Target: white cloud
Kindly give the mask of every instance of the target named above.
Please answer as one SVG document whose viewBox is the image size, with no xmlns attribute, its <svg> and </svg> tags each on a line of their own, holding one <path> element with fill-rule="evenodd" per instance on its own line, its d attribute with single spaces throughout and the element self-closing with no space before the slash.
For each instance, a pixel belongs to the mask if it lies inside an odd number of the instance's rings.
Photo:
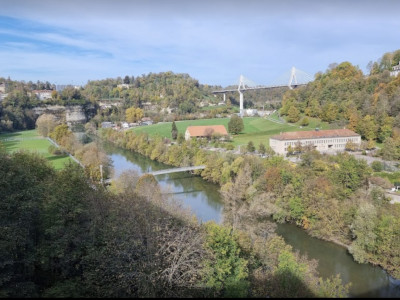
<svg viewBox="0 0 400 300">
<path fill-rule="evenodd" d="M 400 24 L 397 14 L 400 10 L 400 1 L 258 1 L 254 0 L 240 1 L 173 1 L 163 0 L 133 1 L 124 0 L 110 1 L 75 1 L 14 0 L 2 3 L 1 15 L 21 20 L 17 27 L 0 29 L 0 51 L 1 55 L 0 76 L 7 72 L 23 77 L 22 69 L 28 74 L 31 67 L 33 77 L 40 66 L 46 66 L 48 76 L 71 78 L 85 82 L 89 79 L 129 74 L 137 76 L 143 73 L 164 71 L 185 72 L 205 83 L 226 85 L 242 74 L 259 83 L 267 83 L 286 71 L 293 65 L 313 75 L 317 71 L 326 69 L 329 63 L 347 60 L 363 68 L 371 60 L 377 60 L 384 52 L 396 50 L 400 42 L 400 37 L 396 30 Z"/>
</svg>

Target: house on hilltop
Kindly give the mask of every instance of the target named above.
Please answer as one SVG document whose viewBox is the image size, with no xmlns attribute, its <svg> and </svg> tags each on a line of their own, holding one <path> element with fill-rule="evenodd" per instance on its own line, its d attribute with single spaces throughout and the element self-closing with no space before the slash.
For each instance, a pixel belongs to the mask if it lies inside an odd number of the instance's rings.
<svg viewBox="0 0 400 300">
<path fill-rule="evenodd" d="M 6 91 L 6 83 L 0 83 L 0 93 L 5 93 Z"/>
<path fill-rule="evenodd" d="M 53 90 L 33 90 L 32 93 L 35 94 L 38 99 L 41 100 L 51 99 L 52 98 L 52 94 Z"/>
<path fill-rule="evenodd" d="M 214 134 L 219 134 L 223 136 L 227 136 L 228 134 L 226 129 L 224 125 L 211 125 L 209 126 L 191 126 L 187 127 L 185 134 L 185 140 L 189 140 L 193 137 L 210 137 Z"/>
<path fill-rule="evenodd" d="M 348 129 L 335 129 L 331 130 L 320 130 L 306 131 L 286 132 L 270 137 L 270 147 L 278 154 L 286 155 L 288 151 L 289 145 L 292 149 L 300 143 L 301 146 L 310 146 L 321 152 L 333 152 L 345 150 L 346 143 L 350 141 L 357 145 L 361 145 L 361 136 L 358 134 Z"/>
<path fill-rule="evenodd" d="M 392 71 L 390 72 L 390 76 L 397 76 L 400 72 L 400 60 L 398 64 L 398 65 L 392 67 Z"/>
</svg>

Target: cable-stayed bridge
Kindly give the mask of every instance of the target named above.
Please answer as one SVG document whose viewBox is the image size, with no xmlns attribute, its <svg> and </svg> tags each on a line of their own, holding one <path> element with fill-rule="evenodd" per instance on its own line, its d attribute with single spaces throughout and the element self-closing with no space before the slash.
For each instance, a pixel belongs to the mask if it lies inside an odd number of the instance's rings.
<svg viewBox="0 0 400 300">
<path fill-rule="evenodd" d="M 295 68 L 296 67 L 292 67 L 290 71 L 282 75 L 276 79 L 269 85 L 259 85 L 247 78 L 242 75 L 240 75 L 239 81 L 237 89 L 227 89 L 215 91 L 211 92 L 214 94 L 224 94 L 224 103 L 225 101 L 225 94 L 228 92 L 239 92 L 240 98 L 240 116 L 243 117 L 243 92 L 248 90 L 269 89 L 277 88 L 282 87 L 287 87 L 291 89 L 295 88 L 299 86 L 305 85 L 311 81 L 313 81 L 313 77 L 305 72 Z"/>
</svg>

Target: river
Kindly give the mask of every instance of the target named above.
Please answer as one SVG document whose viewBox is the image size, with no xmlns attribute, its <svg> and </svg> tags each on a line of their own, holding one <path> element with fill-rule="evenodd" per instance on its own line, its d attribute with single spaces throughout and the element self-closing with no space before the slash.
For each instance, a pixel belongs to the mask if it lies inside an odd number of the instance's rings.
<svg viewBox="0 0 400 300">
<path fill-rule="evenodd" d="M 339 273 L 344 283 L 351 282 L 350 297 L 387 297 L 400 298 L 400 280 L 396 280 L 388 275 L 382 268 L 373 266 L 369 264 L 359 264 L 354 261 L 346 249 L 333 243 L 310 237 L 305 231 L 291 224 L 278 224 L 277 233 L 283 237 L 287 243 L 302 254 L 307 254 L 308 258 L 317 259 L 319 263 L 317 269 L 321 277 L 325 278 Z M 219 186 L 205 181 L 201 177 L 192 175 L 186 172 L 161 175 L 157 175 L 156 178 L 163 190 L 182 201 L 184 205 L 191 209 L 200 221 L 205 222 L 211 220 L 221 223 L 223 218 L 223 204 L 219 192 Z M 140 174 L 152 171 L 171 168 L 170 166 L 154 161 L 137 153 L 116 147 L 109 143 L 104 142 L 102 146 L 113 162 L 114 170 L 114 177 L 118 177 L 125 170 L 135 170 Z"/>
</svg>

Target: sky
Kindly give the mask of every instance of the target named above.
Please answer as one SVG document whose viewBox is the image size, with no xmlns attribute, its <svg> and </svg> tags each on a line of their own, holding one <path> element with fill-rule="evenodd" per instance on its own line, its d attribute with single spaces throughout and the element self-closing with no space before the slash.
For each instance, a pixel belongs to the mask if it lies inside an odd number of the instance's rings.
<svg viewBox="0 0 400 300">
<path fill-rule="evenodd" d="M 307 0 L 241 0 L 196 0 L 77 0 L 0 0 L 0 77 L 9 77 L 14 80 L 48 81 L 57 84 L 85 85 L 90 80 L 94 80 L 163 72 L 186 73 L 203 84 L 226 86 L 237 83 L 241 74 L 261 86 L 278 82 L 293 66 L 313 76 L 318 72 L 325 72 L 332 63 L 350 62 L 367 74 L 367 64 L 371 61 L 376 61 L 385 53 L 400 49 L 400 1 L 396 0 Z"/>
</svg>

